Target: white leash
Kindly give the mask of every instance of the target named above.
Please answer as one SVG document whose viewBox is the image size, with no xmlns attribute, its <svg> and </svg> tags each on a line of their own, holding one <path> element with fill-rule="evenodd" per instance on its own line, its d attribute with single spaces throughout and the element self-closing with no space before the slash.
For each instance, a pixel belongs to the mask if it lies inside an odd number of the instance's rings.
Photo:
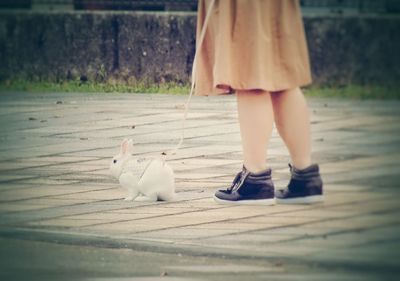
<svg viewBox="0 0 400 281">
<path fill-rule="evenodd" d="M 163 153 L 164 156 L 168 154 L 174 155 L 180 148 L 183 142 L 184 136 L 185 126 L 185 122 L 187 118 L 187 115 L 191 98 L 193 94 L 195 86 L 197 59 L 198 55 L 198 51 L 202 45 L 205 35 L 206 30 L 211 13 L 215 0 L 211 0 L 210 5 L 207 11 L 203 27 L 202 28 L 199 39 L 196 43 L 196 47 L 195 54 L 192 67 L 192 78 L 190 94 L 185 104 L 184 113 L 182 123 L 182 134 L 179 142 L 175 148 L 171 150 L 167 153 Z"/>
</svg>

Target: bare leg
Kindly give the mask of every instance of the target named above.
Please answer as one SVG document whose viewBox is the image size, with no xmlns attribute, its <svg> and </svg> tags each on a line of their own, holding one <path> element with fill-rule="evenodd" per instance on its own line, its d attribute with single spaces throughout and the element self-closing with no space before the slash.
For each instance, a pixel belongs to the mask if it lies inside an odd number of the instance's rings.
<svg viewBox="0 0 400 281">
<path fill-rule="evenodd" d="M 289 151 L 292 160 L 292 164 L 298 169 L 303 169 L 311 165 L 311 146 L 310 133 L 309 114 L 306 101 L 300 88 L 296 88 L 294 89 L 271 93 L 271 97 L 272 101 L 275 118 L 276 127 L 281 137 L 285 143 Z"/>
<path fill-rule="evenodd" d="M 273 113 L 270 93 L 258 91 L 240 91 L 242 90 L 236 92 L 237 97 L 238 115 L 243 149 L 244 165 L 250 172 L 256 173 L 265 170 L 267 166 L 266 160 L 268 143 L 272 133 L 273 117 Z"/>
</svg>

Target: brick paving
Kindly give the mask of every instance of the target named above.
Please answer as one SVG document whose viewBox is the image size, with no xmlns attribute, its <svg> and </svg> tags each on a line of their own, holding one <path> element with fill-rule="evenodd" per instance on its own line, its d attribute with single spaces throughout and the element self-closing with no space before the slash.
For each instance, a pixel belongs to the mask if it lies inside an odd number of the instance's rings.
<svg viewBox="0 0 400 281">
<path fill-rule="evenodd" d="M 124 202 L 125 193 L 108 173 L 110 158 L 117 153 L 121 140 L 126 137 L 134 139 L 136 155 L 155 155 L 175 146 L 180 136 L 182 108 L 187 96 L 134 94 L 26 93 L 1 93 L 0 101 L 0 236 L 14 235 L 23 238 L 48 240 L 88 241 L 95 240 L 133 247 L 140 245 L 154 251 L 173 251 L 222 256 L 285 259 L 377 271 L 398 271 L 400 267 L 400 205 L 399 201 L 400 123 L 399 101 L 366 101 L 331 99 L 309 99 L 313 136 L 313 159 L 320 164 L 325 185 L 326 202 L 317 205 L 235 206 L 216 205 L 210 197 L 217 188 L 227 187 L 242 166 L 240 137 L 234 96 L 206 97 L 194 97 L 191 103 L 183 147 L 168 160 L 176 175 L 177 200 L 170 202 Z M 275 129 L 270 144 L 268 159 L 276 186 L 283 187 L 288 181 L 288 154 Z"/>
</svg>

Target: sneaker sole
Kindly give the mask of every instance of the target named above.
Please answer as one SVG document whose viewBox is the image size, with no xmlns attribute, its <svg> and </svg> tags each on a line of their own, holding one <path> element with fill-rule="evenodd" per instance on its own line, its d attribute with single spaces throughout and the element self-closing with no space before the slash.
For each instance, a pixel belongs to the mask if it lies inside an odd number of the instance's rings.
<svg viewBox="0 0 400 281">
<path fill-rule="evenodd" d="M 223 200 L 215 196 L 213 196 L 214 201 L 220 204 L 239 205 L 261 205 L 266 206 L 275 205 L 275 198 L 267 199 L 249 200 L 243 200 L 235 201 Z"/>
<path fill-rule="evenodd" d="M 281 204 L 308 204 L 319 203 L 324 201 L 324 199 L 323 195 L 315 195 L 313 196 L 302 197 L 296 198 L 283 199 L 281 198 L 276 198 L 276 203 Z"/>
</svg>

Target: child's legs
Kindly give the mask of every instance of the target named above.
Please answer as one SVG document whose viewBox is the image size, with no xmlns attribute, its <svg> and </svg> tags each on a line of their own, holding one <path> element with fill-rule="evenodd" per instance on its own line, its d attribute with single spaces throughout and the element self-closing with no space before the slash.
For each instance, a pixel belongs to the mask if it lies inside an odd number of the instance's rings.
<svg viewBox="0 0 400 281">
<path fill-rule="evenodd" d="M 270 94 L 267 92 L 259 92 L 238 90 L 236 93 L 237 97 L 238 115 L 243 149 L 244 165 L 250 172 L 256 173 L 265 170 L 267 166 L 266 160 L 268 143 L 272 133 L 273 117 L 273 112 Z"/>
<path fill-rule="evenodd" d="M 302 169 L 308 167 L 311 163 L 311 146 L 310 133 L 309 114 L 306 101 L 300 88 L 296 88 L 294 89 L 271 93 L 271 97 L 272 101 L 275 118 L 275 122 L 278 132 L 288 148 L 293 164 L 297 169 Z"/>
</svg>

